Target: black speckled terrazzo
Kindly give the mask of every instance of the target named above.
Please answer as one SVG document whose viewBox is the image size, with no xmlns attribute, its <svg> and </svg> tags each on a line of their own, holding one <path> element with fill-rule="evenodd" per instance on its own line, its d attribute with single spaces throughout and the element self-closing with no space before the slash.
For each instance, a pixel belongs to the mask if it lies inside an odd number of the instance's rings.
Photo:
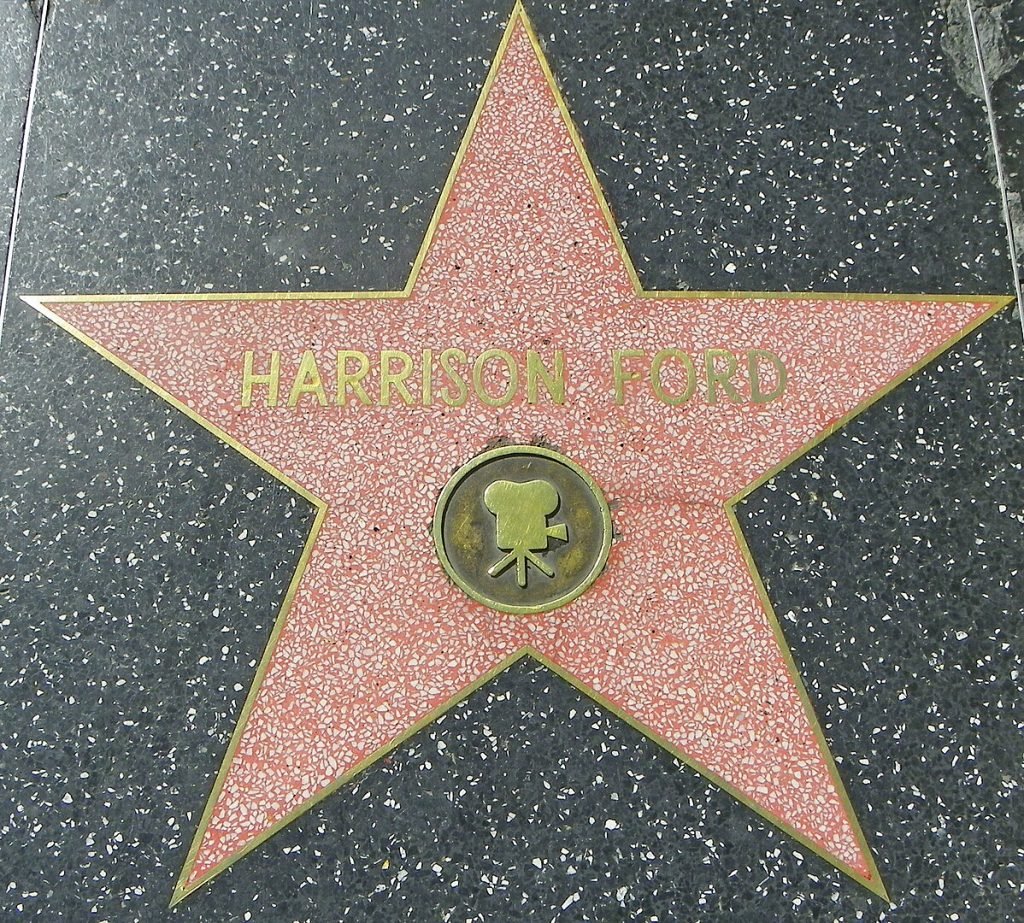
<svg viewBox="0 0 1024 923">
<path fill-rule="evenodd" d="M 740 518 L 894 902 L 891 909 L 539 666 L 517 665 L 173 910 L 166 910 L 175 879 L 313 515 L 305 502 L 13 299 L 0 357 L 0 729 L 0 919 L 181 920 L 1013 920 L 1023 889 L 1020 560 L 1024 559 L 1021 332 L 1009 309 L 747 500 Z M 394 289 L 402 286 L 509 10 L 509 4 L 259 2 L 58 0 L 48 28 L 12 292 Z M 983 106 L 961 84 L 941 41 L 947 24 L 938 5 L 871 2 L 528 4 L 647 287 L 1000 293 L 1012 287 Z"/>
<path fill-rule="evenodd" d="M 996 125 L 1004 165 L 1009 210 L 1014 231 L 1020 271 L 1024 273 L 1024 174 L 1024 1 L 1012 0 L 995 8 L 999 15 L 995 18 L 1000 28 L 997 34 L 1000 40 L 987 49 L 986 61 L 992 80 L 991 91 Z"/>
<path fill-rule="evenodd" d="M 20 151 L 23 126 L 37 31 L 38 22 L 31 6 L 23 2 L 8 2 L 0 5 L 0 254 L 6 259 L 11 216 Z"/>
<path fill-rule="evenodd" d="M 958 82 L 969 94 L 981 100 L 985 93 L 978 67 L 979 44 L 992 106 L 991 119 L 999 147 L 1004 175 L 1006 201 L 1018 253 L 1024 252 L 1024 169 L 1021 130 L 1024 119 L 1024 3 L 1018 0 L 973 0 L 969 11 L 967 0 L 943 0 L 948 22 L 943 33 L 943 46 Z M 990 144 L 986 171 L 991 181 L 998 184 L 996 161 Z M 968 12 L 973 12 L 974 29 Z M 1020 270 L 1024 272 L 1024 264 L 1019 263 Z"/>
</svg>

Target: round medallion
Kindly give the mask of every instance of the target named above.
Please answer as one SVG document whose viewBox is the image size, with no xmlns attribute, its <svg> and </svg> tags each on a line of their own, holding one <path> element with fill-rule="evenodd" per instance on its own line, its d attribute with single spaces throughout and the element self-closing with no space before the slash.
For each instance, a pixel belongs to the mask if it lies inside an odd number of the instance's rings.
<svg viewBox="0 0 1024 923">
<path fill-rule="evenodd" d="M 612 536 L 611 512 L 600 488 L 581 467 L 557 452 L 528 444 L 498 448 L 481 454 L 456 471 L 439 496 L 434 516 L 433 535 L 439 559 L 452 580 L 472 598 L 495 610 L 518 614 L 549 612 L 579 597 L 597 578 L 607 562 Z"/>
</svg>

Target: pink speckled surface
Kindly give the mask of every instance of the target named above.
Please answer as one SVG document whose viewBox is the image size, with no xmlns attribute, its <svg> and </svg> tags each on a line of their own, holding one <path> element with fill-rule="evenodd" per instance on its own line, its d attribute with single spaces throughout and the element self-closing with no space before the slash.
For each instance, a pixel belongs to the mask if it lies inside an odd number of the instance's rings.
<svg viewBox="0 0 1024 923">
<path fill-rule="evenodd" d="M 48 308 L 328 503 L 328 513 L 186 882 L 194 883 L 421 718 L 523 646 L 531 646 L 832 859 L 868 878 L 872 873 L 784 656 L 727 519 L 724 502 L 985 312 L 991 303 L 759 298 L 654 299 L 637 296 L 533 49 L 521 25 L 510 43 L 416 285 L 408 299 L 83 303 L 46 302 Z M 541 436 L 593 475 L 613 505 L 617 534 L 606 571 L 582 597 L 558 612 L 528 617 L 499 614 L 473 602 L 448 580 L 434 554 L 429 528 L 437 495 L 451 472 L 496 439 L 529 443 Z M 459 346 L 472 356 L 494 346 L 511 352 L 565 350 L 568 366 L 567 404 L 510 405 L 321 407 L 309 396 L 296 407 L 238 406 L 242 350 L 279 350 L 288 370 L 308 347 L 324 358 L 339 350 L 440 349 Z M 658 402 L 642 382 L 630 386 L 626 406 L 615 405 L 609 352 L 624 347 L 654 352 L 667 346 L 695 354 L 707 348 L 770 348 L 783 358 L 790 374 L 784 398 L 764 405 L 693 400 L 675 409 Z"/>
</svg>

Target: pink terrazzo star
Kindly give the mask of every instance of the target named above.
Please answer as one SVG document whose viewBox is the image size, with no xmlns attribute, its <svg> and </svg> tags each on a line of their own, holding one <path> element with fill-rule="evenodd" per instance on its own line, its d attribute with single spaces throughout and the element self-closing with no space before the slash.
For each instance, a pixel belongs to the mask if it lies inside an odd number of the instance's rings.
<svg viewBox="0 0 1024 923">
<path fill-rule="evenodd" d="M 282 612 L 175 893 L 176 900 L 200 886 L 425 721 L 524 652 L 537 656 L 782 829 L 878 894 L 885 890 L 733 518 L 732 502 L 1002 304 L 994 298 L 646 294 L 640 289 L 526 19 L 517 7 L 415 272 L 405 292 L 314 296 L 35 298 L 34 305 L 315 500 L 321 512 L 304 563 Z M 616 538 L 605 573 L 580 598 L 556 612 L 524 617 L 490 611 L 453 586 L 435 557 L 429 529 L 438 493 L 453 471 L 497 440 L 524 444 L 540 438 L 570 456 L 595 478 L 612 504 Z M 338 350 L 422 352 L 461 348 L 471 359 L 488 349 L 566 354 L 566 402 L 516 400 L 500 408 L 473 399 L 453 408 L 438 397 L 446 383 L 438 376 L 431 404 L 423 401 L 418 373 L 408 379 L 412 405 L 396 391 L 390 406 L 380 406 L 372 375 L 365 380 L 371 403 L 335 404 L 333 358 Z M 772 350 L 789 370 L 785 393 L 771 401 L 709 399 L 706 380 L 698 380 L 693 398 L 675 407 L 658 399 L 646 379 L 650 356 L 668 347 L 699 358 L 707 349 Z M 238 389 L 246 349 L 265 368 L 274 349 L 283 363 L 280 400 L 270 407 L 265 385 L 245 408 Z M 326 407 L 311 377 L 291 408 L 286 402 L 300 358 L 309 349 L 321 361 Z M 624 404 L 617 403 L 610 354 L 618 349 L 641 349 L 647 358 L 632 359 L 642 378 L 625 383 Z"/>
</svg>

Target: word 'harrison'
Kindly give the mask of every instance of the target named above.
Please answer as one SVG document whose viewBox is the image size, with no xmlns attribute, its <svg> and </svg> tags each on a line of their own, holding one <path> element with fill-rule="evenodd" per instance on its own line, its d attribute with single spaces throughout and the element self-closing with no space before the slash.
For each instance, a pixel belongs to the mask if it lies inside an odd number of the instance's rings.
<svg viewBox="0 0 1024 923">
<path fill-rule="evenodd" d="M 451 348 L 440 350 L 424 349 L 417 355 L 399 349 L 385 349 L 374 355 L 351 349 L 335 350 L 327 357 L 306 349 L 290 368 L 284 366 L 280 350 L 258 356 L 253 350 L 242 353 L 241 407 L 347 406 L 442 405 L 461 408 L 472 398 L 489 407 L 502 407 L 515 402 L 565 404 L 569 392 L 565 351 L 554 349 L 547 360 L 537 351 L 527 349 L 521 358 L 503 349 L 488 349 L 471 359 L 463 349 Z M 722 402 L 764 404 L 782 397 L 789 373 L 778 355 L 767 349 L 749 349 L 739 352 L 714 347 L 695 354 L 672 348 L 650 354 L 638 349 L 612 350 L 602 376 L 609 380 L 609 397 L 622 406 L 641 388 L 665 405 L 678 406 L 698 396 L 710 404 Z"/>
</svg>

